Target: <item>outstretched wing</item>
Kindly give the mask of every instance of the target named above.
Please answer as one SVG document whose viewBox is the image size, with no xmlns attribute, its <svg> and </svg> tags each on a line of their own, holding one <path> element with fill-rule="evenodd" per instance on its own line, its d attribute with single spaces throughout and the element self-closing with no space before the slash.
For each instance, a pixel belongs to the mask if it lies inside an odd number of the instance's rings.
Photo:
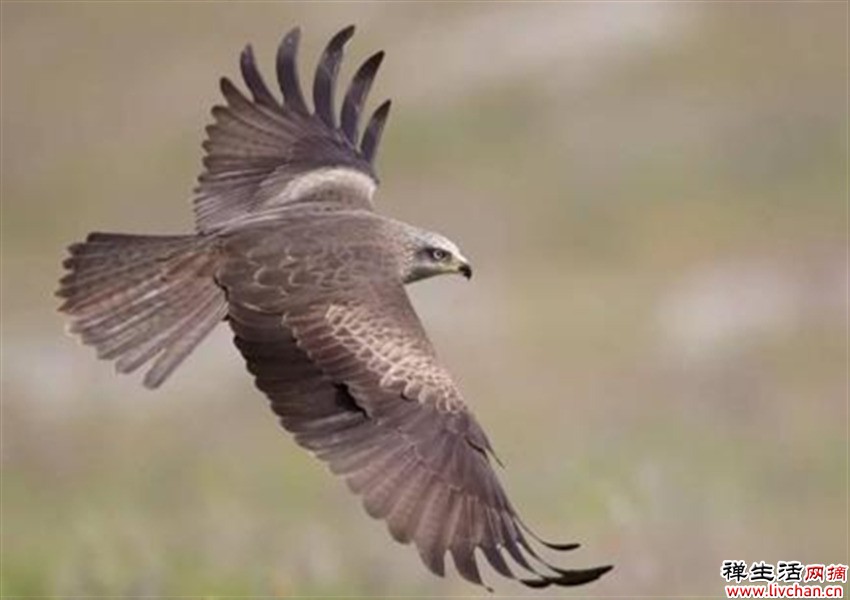
<svg viewBox="0 0 850 600">
<path fill-rule="evenodd" d="M 333 472 L 345 478 L 351 490 L 361 496 L 368 514 L 386 521 L 392 536 L 401 543 L 414 542 L 424 563 L 436 574 L 444 575 L 444 556 L 449 552 L 460 574 L 472 583 L 483 584 L 475 556 L 477 549 L 497 572 L 533 587 L 578 585 L 595 580 L 611 567 L 566 571 L 544 561 L 529 542 L 529 536 L 540 541 L 519 519 L 492 468 L 490 445 L 482 429 L 462 401 L 448 373 L 441 367 L 401 284 L 388 282 L 349 286 L 324 301 L 299 302 L 290 282 L 309 282 L 314 274 L 291 271 L 284 277 L 273 277 L 267 268 L 258 276 L 243 265 L 223 277 L 231 303 L 229 318 L 239 347 L 260 389 L 267 394 L 284 427 L 295 435 L 296 441 L 327 463 Z M 291 302 L 284 315 L 269 309 L 288 296 Z M 541 543 L 555 550 L 569 550 L 578 546 Z M 243 295 L 250 298 L 251 308 L 239 301 Z"/>
<path fill-rule="evenodd" d="M 284 101 L 279 101 L 267 87 L 256 65 L 250 44 L 242 51 L 240 63 L 242 75 L 251 95 L 250 100 L 227 78 L 221 79 L 221 89 L 228 104 L 211 109 L 215 123 L 207 127 L 207 138 L 203 144 L 206 154 L 193 201 L 198 231 L 206 232 L 230 224 L 244 216 L 291 203 L 322 202 L 330 209 L 340 206 L 371 208 L 371 197 L 377 184 L 373 163 L 382 131 L 390 109 L 390 100 L 385 101 L 374 111 L 361 138 L 359 124 L 366 98 L 383 57 L 383 52 L 378 52 L 365 61 L 355 74 L 345 96 L 341 111 L 341 120 L 337 124 L 334 93 L 344 46 L 354 33 L 354 26 L 349 26 L 337 33 L 329 42 L 320 58 L 313 83 L 314 112 L 310 112 L 301 90 L 296 61 L 301 30 L 295 28 L 284 37 L 277 51 L 276 72 Z"/>
</svg>

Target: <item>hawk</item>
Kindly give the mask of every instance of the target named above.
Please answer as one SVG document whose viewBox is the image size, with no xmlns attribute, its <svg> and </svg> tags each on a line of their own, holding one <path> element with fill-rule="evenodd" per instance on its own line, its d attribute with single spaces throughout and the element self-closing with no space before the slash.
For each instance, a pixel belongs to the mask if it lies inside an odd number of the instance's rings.
<svg viewBox="0 0 850 600">
<path fill-rule="evenodd" d="M 372 200 L 378 181 L 373 165 L 390 106 L 389 99 L 376 108 L 360 134 L 361 112 L 384 54 L 380 51 L 367 59 L 354 74 L 337 117 L 334 94 L 344 47 L 355 31 L 352 25 L 334 35 L 321 54 L 313 82 L 311 111 L 302 91 L 297 66 L 300 29 L 285 34 L 276 54 L 276 72 L 282 99 L 271 92 L 258 70 L 250 44 L 241 52 L 240 67 L 249 97 L 225 77 L 219 85 L 227 104 L 214 107 L 203 146 L 205 154 L 193 201 L 197 232 L 189 235 L 135 235 L 91 232 L 84 242 L 71 245 L 59 291 L 71 330 L 124 374 L 148 364 L 143 385 L 156 389 L 218 324 L 226 320 L 257 387 L 265 394 L 284 429 L 346 482 L 372 517 L 385 520 L 395 541 L 414 544 L 427 568 L 443 577 L 447 552 L 462 578 L 483 586 L 476 551 L 501 575 L 534 587 L 582 585 L 597 579 L 611 566 L 569 571 L 544 561 L 535 544 L 564 552 L 578 545 L 544 542 L 522 522 L 497 478 L 490 441 L 468 408 L 447 369 L 441 363 L 405 291 L 405 284 L 442 274 L 473 275 L 469 263 L 449 238 L 376 213 Z"/>
</svg>

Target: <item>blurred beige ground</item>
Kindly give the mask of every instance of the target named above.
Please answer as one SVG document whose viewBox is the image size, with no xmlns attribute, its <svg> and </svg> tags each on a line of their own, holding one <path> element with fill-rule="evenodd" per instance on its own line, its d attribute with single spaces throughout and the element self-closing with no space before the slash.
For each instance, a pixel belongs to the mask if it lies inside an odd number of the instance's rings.
<svg viewBox="0 0 850 600">
<path fill-rule="evenodd" d="M 585 544 L 565 560 L 576 567 L 614 562 L 618 569 L 596 584 L 564 595 L 720 595 L 723 559 L 847 563 L 847 405 L 846 4 L 840 3 L 383 4 L 2 3 L 2 595 L 142 595 L 479 594 L 453 574 L 443 581 L 429 576 L 412 548 L 398 548 L 337 481 L 280 431 L 222 327 L 159 392 L 149 393 L 64 335 L 53 294 L 65 245 L 93 230 L 184 232 L 192 227 L 188 200 L 200 160 L 199 146 L 221 75 L 236 75 L 238 51 L 250 40 L 267 70 L 280 35 L 297 22 L 305 29 L 304 74 L 331 33 L 352 21 L 359 26 L 343 75 L 378 47 L 389 52 L 372 100 L 393 96 L 394 105 L 379 161 L 381 210 L 454 237 L 476 266 L 475 280 L 441 279 L 412 287 L 413 298 L 436 344 L 507 465 L 502 478 L 529 523 L 549 536 Z M 521 588 L 497 582 L 498 594 L 518 593 Z"/>
</svg>

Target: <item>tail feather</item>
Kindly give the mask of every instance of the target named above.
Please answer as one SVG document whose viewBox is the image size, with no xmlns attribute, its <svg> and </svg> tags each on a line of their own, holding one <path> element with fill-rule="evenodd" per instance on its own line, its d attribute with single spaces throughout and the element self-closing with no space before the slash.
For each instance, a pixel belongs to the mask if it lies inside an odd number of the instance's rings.
<svg viewBox="0 0 850 600">
<path fill-rule="evenodd" d="M 70 256 L 62 263 L 69 271 L 61 280 L 57 296 L 65 299 L 60 309 L 70 316 L 69 331 L 80 336 L 84 343 L 95 347 L 100 358 L 115 360 L 118 372 L 130 372 L 153 360 L 143 382 L 150 388 L 159 386 L 226 315 L 227 306 L 224 293 L 213 280 L 216 262 L 215 252 L 206 241 L 195 236 L 147 236 L 93 233 L 85 241 L 69 247 Z"/>
<path fill-rule="evenodd" d="M 60 280 L 61 288 L 56 294 L 67 299 L 59 310 L 81 314 L 88 308 L 112 297 L 131 286 L 144 284 L 155 288 L 158 278 L 165 280 L 173 273 L 178 273 L 187 266 L 186 261 L 206 260 L 204 256 L 189 254 L 183 257 L 183 252 L 194 239 L 188 236 L 176 241 L 175 236 L 153 236 L 149 239 L 142 236 L 115 236 L 113 243 L 95 242 L 91 245 L 101 247 L 98 251 L 92 251 L 89 242 L 72 245 L 69 249 L 71 256 L 62 263 L 70 271 Z M 93 233 L 90 237 L 104 235 Z"/>
<path fill-rule="evenodd" d="M 158 387 L 224 317 L 227 312 L 227 304 L 221 301 L 219 294 L 214 295 L 210 294 L 207 300 L 176 328 L 166 341 L 164 345 L 164 350 L 144 377 L 144 384 L 148 387 L 153 388 Z"/>
<path fill-rule="evenodd" d="M 204 291 L 203 286 L 193 282 L 185 285 L 184 289 L 175 289 L 137 304 L 131 304 L 118 310 L 105 320 L 86 325 L 81 334 L 83 342 L 97 346 L 98 354 L 101 358 L 114 359 L 149 338 L 181 321 L 186 315 L 187 306 L 197 298 L 197 294 Z"/>
</svg>

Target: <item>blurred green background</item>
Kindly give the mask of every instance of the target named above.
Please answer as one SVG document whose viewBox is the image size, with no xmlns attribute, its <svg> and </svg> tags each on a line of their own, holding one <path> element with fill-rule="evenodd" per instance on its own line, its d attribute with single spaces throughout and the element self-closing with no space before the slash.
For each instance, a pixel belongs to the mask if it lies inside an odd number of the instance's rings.
<svg viewBox="0 0 850 600">
<path fill-rule="evenodd" d="M 331 34 L 351 21 L 358 25 L 341 81 L 376 48 L 389 52 L 372 98 L 395 101 L 379 159 L 381 211 L 450 235 L 474 262 L 475 280 L 438 279 L 410 289 L 438 349 L 507 465 L 502 479 L 528 523 L 549 537 L 584 543 L 562 562 L 579 567 L 613 562 L 618 568 L 599 582 L 563 595 L 722 595 L 721 562 L 726 559 L 847 563 L 847 36 L 845 3 L 390 4 L 2 3 L 2 590 L 3 595 L 144 595 L 479 594 L 453 573 L 442 581 L 425 572 L 414 549 L 398 547 L 337 480 L 281 432 L 222 326 L 159 392 L 150 393 L 65 335 L 54 295 L 64 247 L 92 230 L 178 232 L 191 230 L 190 191 L 199 168 L 201 137 L 222 75 L 237 76 L 237 52 L 250 40 L 268 74 L 279 36 L 296 23 L 304 27 L 303 75 Z M 491 578 L 499 594 L 519 593 L 524 588 Z"/>
</svg>

